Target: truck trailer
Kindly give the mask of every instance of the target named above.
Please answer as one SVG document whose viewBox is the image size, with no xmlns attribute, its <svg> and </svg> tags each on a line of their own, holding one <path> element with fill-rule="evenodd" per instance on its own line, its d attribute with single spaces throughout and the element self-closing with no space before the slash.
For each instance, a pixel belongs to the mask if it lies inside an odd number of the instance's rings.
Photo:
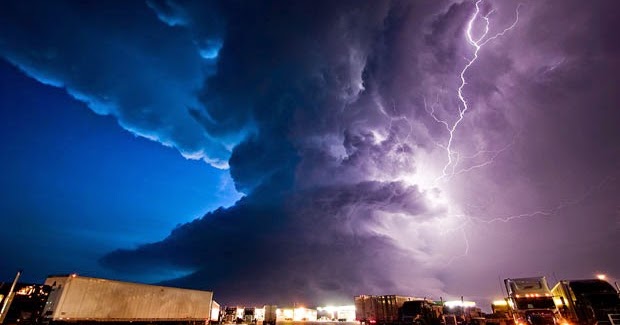
<svg viewBox="0 0 620 325">
<path fill-rule="evenodd" d="M 620 299 L 617 290 L 610 284 L 606 281 L 597 279 L 591 279 L 589 280 L 562 280 L 556 284 L 552 290 L 556 303 L 563 317 L 572 324 L 587 325 L 602 324 L 612 324 L 616 319 L 620 319 Z"/>
<path fill-rule="evenodd" d="M 45 285 L 50 286 L 51 290 L 48 300 L 43 310 L 42 324 L 93 324 L 112 323 L 116 324 L 129 323 L 136 325 L 143 324 L 163 324 L 167 325 L 178 324 L 206 324 L 211 317 L 213 292 L 134 283 L 125 282 L 73 275 L 51 276 L 46 279 Z"/>
<path fill-rule="evenodd" d="M 221 314 L 220 305 L 214 300 L 212 301 L 211 314 L 211 323 L 218 323 L 220 322 Z"/>
<path fill-rule="evenodd" d="M 440 323 L 441 314 L 441 310 L 440 306 L 436 306 L 434 302 L 426 299 L 405 296 L 391 295 L 372 296 L 371 295 L 354 296 L 356 320 L 362 325 L 390 325 L 413 324 L 421 324 L 428 325 Z"/>
<path fill-rule="evenodd" d="M 551 291 L 549 288 L 545 277 L 533 277 L 529 278 L 505 279 L 504 281 L 508 295 L 510 311 L 516 325 L 553 325 L 563 323 L 554 302 Z"/>
<path fill-rule="evenodd" d="M 277 315 L 276 310 L 277 312 L 277 306 L 275 305 L 265 305 L 264 308 L 263 325 L 276 325 L 276 319 Z"/>
<path fill-rule="evenodd" d="M 393 324 L 398 322 L 399 316 L 398 314 L 405 301 L 409 301 L 416 298 L 411 297 L 392 295 L 384 295 L 378 296 L 366 295 L 354 296 L 356 315 L 356 320 L 360 322 L 362 325 L 373 324 Z"/>
</svg>

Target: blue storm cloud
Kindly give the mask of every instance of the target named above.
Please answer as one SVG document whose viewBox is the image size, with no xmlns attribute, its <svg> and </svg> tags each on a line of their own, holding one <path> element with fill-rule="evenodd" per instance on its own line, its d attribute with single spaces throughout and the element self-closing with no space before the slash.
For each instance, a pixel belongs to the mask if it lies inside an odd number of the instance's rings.
<svg viewBox="0 0 620 325">
<path fill-rule="evenodd" d="M 196 40 L 186 29 L 165 25 L 163 15 L 157 15 L 143 3 L 127 2 L 122 5 L 99 2 L 88 3 L 80 6 L 63 2 L 10 2 L 4 2 L 0 22 L 0 54 L 27 74 L 48 85 L 65 88 L 70 95 L 86 104 L 98 114 L 115 116 L 122 127 L 136 134 L 178 149 L 186 158 L 201 159 L 219 168 L 226 168 L 231 149 L 242 129 L 238 129 L 214 138 L 191 115 L 191 110 L 199 105 L 196 94 L 202 86 L 206 77 L 214 73 L 217 55 L 221 42 L 217 35 L 210 35 L 213 39 Z"/>
<path fill-rule="evenodd" d="M 241 196 L 235 190 L 227 170 L 216 169 L 200 161 L 187 161 L 175 150 L 136 136 L 120 128 L 112 116 L 103 117 L 95 114 L 82 103 L 75 100 L 61 89 L 40 84 L 6 62 L 0 62 L 0 146 L 2 150 L 0 180 L 0 213 L 2 222 L 0 237 L 6 238 L 9 244 L 4 246 L 0 263 L 0 279 L 10 280 L 18 267 L 24 270 L 23 281 L 42 281 L 47 275 L 75 272 L 97 276 L 147 282 L 153 282 L 180 276 L 189 272 L 176 266 L 153 268 L 144 274 L 113 273 L 96 262 L 100 256 L 119 247 L 130 247 L 164 238 L 175 225 L 187 222 L 217 207 L 232 205 Z"/>
</svg>

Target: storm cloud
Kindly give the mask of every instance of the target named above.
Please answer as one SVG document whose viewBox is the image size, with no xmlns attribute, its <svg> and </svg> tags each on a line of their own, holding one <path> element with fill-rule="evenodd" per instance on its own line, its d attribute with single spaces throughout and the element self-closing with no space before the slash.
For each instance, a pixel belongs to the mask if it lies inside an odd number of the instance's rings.
<svg viewBox="0 0 620 325">
<path fill-rule="evenodd" d="M 464 33 L 475 10 L 474 2 L 404 1 L 322 1 L 200 2 L 152 1 L 115 6 L 111 4 L 13 3 L 0 16 L 0 54 L 38 81 L 64 89 L 98 113 L 114 115 L 125 129 L 176 148 L 187 158 L 202 159 L 220 168 L 229 168 L 237 189 L 247 195 L 230 208 L 221 208 L 175 229 L 162 241 L 114 251 L 101 259 L 104 266 L 131 274 L 175 267 L 193 272 L 186 277 L 169 280 L 170 284 L 213 289 L 223 303 L 347 302 L 355 294 L 402 294 L 433 297 L 466 296 L 481 300 L 499 295 L 497 276 L 557 275 L 561 277 L 585 277 L 599 269 L 620 274 L 620 263 L 611 259 L 620 228 L 617 201 L 620 162 L 618 116 L 619 46 L 607 35 L 618 27 L 616 2 L 483 2 L 479 9 L 490 18 L 489 35 L 496 35 L 515 22 L 515 27 L 485 45 L 467 73 L 463 93 L 470 107 L 450 140 L 449 127 L 458 119 L 460 74 L 475 52 Z M 15 18 L 23 10 L 35 16 L 26 29 Z M 472 25 L 476 36 L 484 31 L 484 20 L 478 19 Z M 448 165 L 448 142 L 454 152 Z"/>
<path fill-rule="evenodd" d="M 0 21 L 2 32 L 1 52 L 3 57 L 37 80 L 45 84 L 66 89 L 68 93 L 98 114 L 115 116 L 122 127 L 138 135 L 175 147 L 187 158 L 204 160 L 218 167 L 225 168 L 230 154 L 227 146 L 234 142 L 234 133 L 229 140 L 213 139 L 190 114 L 192 108 L 199 104 L 196 94 L 202 86 L 205 77 L 213 72 L 215 64 L 212 59 L 206 59 L 200 56 L 200 49 L 189 33 L 163 25 L 146 7 L 144 3 L 132 2 L 119 7 L 114 4 L 90 2 L 78 5 L 67 2 L 50 3 L 43 1 L 23 2 L 4 2 Z"/>
</svg>

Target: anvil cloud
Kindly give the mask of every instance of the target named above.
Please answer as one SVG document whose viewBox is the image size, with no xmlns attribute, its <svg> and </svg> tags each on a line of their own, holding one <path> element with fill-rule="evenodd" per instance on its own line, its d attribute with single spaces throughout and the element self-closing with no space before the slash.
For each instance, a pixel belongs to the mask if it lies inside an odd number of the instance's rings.
<svg viewBox="0 0 620 325">
<path fill-rule="evenodd" d="M 408 294 L 437 297 L 465 296 L 480 300 L 500 295 L 497 277 L 555 274 L 559 277 L 586 277 L 598 270 L 620 275 L 620 263 L 615 259 L 620 223 L 617 204 L 620 155 L 618 144 L 620 50 L 610 31 L 618 30 L 617 2 L 524 1 L 519 8 L 519 23 L 509 32 L 487 44 L 468 71 L 464 95 L 471 107 L 455 134 L 453 148 L 461 157 L 452 177 L 440 178 L 446 159 L 446 128 L 429 113 L 452 123 L 457 117 L 459 74 L 474 52 L 463 33 L 475 9 L 473 2 L 407 1 L 301 1 L 221 2 L 150 1 L 119 4 L 101 3 L 80 6 L 71 3 L 7 4 L 0 15 L 0 55 L 37 80 L 63 89 L 98 113 L 113 115 L 125 129 L 179 150 L 183 155 L 229 169 L 238 191 L 247 195 L 234 206 L 216 210 L 177 228 L 159 242 L 114 251 L 100 259 L 104 266 L 124 272 L 140 273 L 159 268 L 192 269 L 192 275 L 168 281 L 172 284 L 214 289 L 224 303 L 336 302 L 350 300 L 353 294 Z M 480 7 L 490 18 L 490 34 L 498 33 L 514 21 L 518 3 L 486 1 Z M 18 21 L 23 14 L 33 17 L 28 25 Z M 477 20 L 473 30 L 480 34 L 485 25 Z"/>
</svg>

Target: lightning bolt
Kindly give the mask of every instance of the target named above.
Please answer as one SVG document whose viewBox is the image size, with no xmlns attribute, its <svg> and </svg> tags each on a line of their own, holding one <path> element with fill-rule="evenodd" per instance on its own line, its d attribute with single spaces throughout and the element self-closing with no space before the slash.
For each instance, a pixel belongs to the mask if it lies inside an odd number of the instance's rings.
<svg viewBox="0 0 620 325">
<path fill-rule="evenodd" d="M 466 58 L 466 62 L 459 74 L 460 84 L 455 92 L 459 102 L 457 115 L 452 119 L 443 118 L 438 115 L 439 95 L 432 104 L 428 103 L 424 97 L 424 108 L 433 120 L 444 128 L 448 135 L 447 143 L 434 143 L 444 151 L 447 158 L 440 175 L 435 182 L 443 179 L 447 180 L 456 175 L 489 165 L 503 152 L 509 149 L 514 143 L 520 132 L 514 136 L 512 142 L 497 151 L 483 150 L 469 156 L 461 155 L 459 151 L 455 149 L 458 129 L 471 107 L 471 103 L 467 100 L 465 93 L 468 82 L 468 72 L 473 65 L 478 63 L 478 57 L 487 44 L 503 36 L 518 25 L 520 4 L 516 8 L 514 21 L 498 33 L 489 36 L 493 9 L 484 15 L 481 11 L 481 5 L 484 0 L 475 0 L 475 10 L 467 22 L 464 34 L 468 44 L 473 50 L 472 57 Z M 470 243 L 467 234 L 467 227 L 476 224 L 482 224 L 505 223 L 542 217 L 554 217 L 569 208 L 580 204 L 604 188 L 607 183 L 615 181 L 616 177 L 610 176 L 588 188 L 580 194 L 576 193 L 571 199 L 562 201 L 546 208 L 519 213 L 489 217 L 476 216 L 473 212 L 465 211 L 461 213 L 448 215 L 446 219 L 451 223 L 455 222 L 458 224 L 440 225 L 442 235 L 456 235 L 460 232 L 463 237 L 463 251 L 459 254 L 450 258 L 445 262 L 449 265 L 461 258 L 468 256 L 470 248 Z M 459 168 L 459 162 L 466 159 L 473 159 L 478 160 L 475 164 Z M 474 25 L 481 21 L 483 28 L 477 35 L 474 31 Z M 548 71 L 555 69 L 557 65 L 553 65 Z M 485 157 L 484 161 L 479 162 L 480 157 Z M 558 65 L 563 63 L 559 60 Z"/>
<path fill-rule="evenodd" d="M 480 156 L 487 154 L 490 154 L 490 158 L 487 160 L 485 160 L 480 163 L 472 165 L 466 168 L 463 168 L 454 173 L 454 175 L 458 175 L 475 169 L 484 167 L 494 162 L 494 161 L 499 155 L 513 146 L 515 142 L 517 137 L 520 136 L 520 131 L 513 137 L 512 141 L 505 146 L 498 150 L 482 150 L 471 156 L 463 157 L 463 159 L 475 159 Z"/>
<path fill-rule="evenodd" d="M 461 229 L 465 246 L 464 251 L 462 254 L 455 256 L 452 257 L 447 261 L 446 266 L 450 266 L 453 262 L 460 258 L 467 257 L 469 253 L 470 246 L 468 237 L 464 227 Z"/>
<path fill-rule="evenodd" d="M 582 202 L 586 199 L 602 189 L 607 183 L 615 181 L 616 177 L 614 176 L 608 176 L 598 183 L 591 187 L 583 193 L 573 199 L 561 202 L 554 207 L 531 212 L 487 219 L 472 216 L 468 216 L 471 221 L 476 221 L 491 224 L 489 223 L 502 222 L 506 223 L 514 220 L 539 216 L 551 216 L 568 207 L 576 205 Z"/>
<path fill-rule="evenodd" d="M 458 131 L 472 105 L 466 98 L 466 89 L 470 68 L 478 63 L 478 59 L 485 46 L 504 35 L 515 28 L 519 22 L 520 3 L 515 10 L 515 17 L 512 23 L 496 34 L 489 34 L 491 30 L 491 15 L 495 12 L 492 10 L 483 15 L 481 7 L 484 0 L 476 0 L 475 9 L 468 21 L 464 32 L 467 43 L 473 50 L 471 57 L 465 59 L 465 64 L 458 74 L 460 83 L 455 92 L 458 99 L 458 114 L 453 118 L 444 118 L 438 115 L 439 95 L 436 96 L 434 103 L 430 103 L 424 98 L 424 108 L 433 120 L 444 128 L 448 135 L 446 142 L 442 143 L 435 141 L 435 145 L 443 150 L 447 158 L 439 176 L 435 181 L 434 188 L 438 181 L 444 179 L 448 180 L 454 176 L 487 166 L 492 163 L 501 154 L 511 147 L 520 133 L 515 134 L 511 142 L 497 150 L 480 150 L 471 156 L 462 155 L 455 147 Z M 543 209 L 509 215 L 489 218 L 477 216 L 470 212 L 455 214 L 449 214 L 439 221 L 439 234 L 445 236 L 462 234 L 463 248 L 462 253 L 451 257 L 445 262 L 449 265 L 461 258 L 468 256 L 470 249 L 470 241 L 467 234 L 467 227 L 476 224 L 489 224 L 502 222 L 506 223 L 518 220 L 539 217 L 551 217 L 572 206 L 579 204 L 602 188 L 610 179 L 606 179 L 597 185 L 593 186 L 580 195 L 575 196 L 572 200 L 563 201 L 554 206 Z M 412 127 L 409 119 L 405 116 L 396 116 L 388 113 L 385 107 L 377 103 L 380 113 L 388 118 L 389 124 L 388 130 L 392 129 L 393 123 L 403 121 Z M 474 163 L 467 166 L 460 166 L 459 163 L 465 160 L 474 160 Z M 474 27 L 479 21 L 482 25 L 482 30 L 477 34 Z M 397 142 L 402 143 L 407 141 L 411 133 L 410 131 L 404 139 L 397 137 Z M 458 223 L 442 225 L 442 219 L 447 223 Z"/>
<path fill-rule="evenodd" d="M 469 104 L 464 94 L 464 89 L 467 84 L 467 80 L 466 75 L 471 66 L 475 64 L 479 57 L 479 53 L 486 44 L 502 36 L 516 26 L 519 20 L 519 9 L 521 5 L 520 3 L 516 10 L 515 19 L 513 23 L 500 32 L 490 37 L 488 35 L 490 28 L 490 16 L 495 10 L 490 11 L 485 15 L 481 15 L 480 5 L 484 0 L 477 0 L 475 4 L 475 10 L 468 22 L 465 34 L 468 43 L 474 50 L 473 55 L 466 63 L 459 75 L 461 82 L 457 90 L 457 96 L 460 102 L 458 109 L 458 116 L 455 121 L 451 123 L 438 117 L 435 113 L 433 104 L 429 109 L 425 102 L 425 107 L 427 111 L 436 122 L 442 124 L 448 132 L 448 140 L 446 145 L 439 146 L 446 151 L 447 157 L 447 161 L 442 170 L 442 174 L 437 180 L 452 177 L 456 172 L 456 168 L 460 158 L 459 152 L 453 149 L 456 133 L 459 126 L 464 119 L 467 112 L 470 108 Z M 481 18 L 484 20 L 484 30 L 478 37 L 474 36 L 473 27 L 474 23 Z M 492 162 L 480 164 L 480 167 L 487 165 Z"/>
<path fill-rule="evenodd" d="M 468 71 L 478 60 L 480 52 L 488 43 L 504 35 L 518 24 L 520 3 L 516 9 L 514 21 L 500 32 L 493 35 L 489 35 L 491 22 L 489 17 L 494 13 L 494 9 L 483 15 L 480 8 L 483 0 L 476 0 L 475 5 L 475 10 L 466 24 L 465 35 L 467 42 L 473 49 L 473 55 L 466 62 L 459 74 L 460 84 L 456 91 L 456 96 L 460 103 L 458 107 L 458 114 L 453 122 L 439 117 L 436 112 L 439 101 L 439 95 L 436 96 L 434 103 L 430 104 L 423 97 L 425 110 L 433 119 L 437 123 L 443 126 L 448 134 L 447 144 L 434 143 L 440 148 L 446 152 L 447 160 L 441 171 L 441 175 L 435 179 L 434 186 L 442 179 L 449 179 L 455 175 L 465 173 L 478 168 L 482 168 L 492 163 L 503 152 L 507 150 L 513 145 L 518 134 L 513 137 L 512 142 L 497 151 L 481 150 L 470 156 L 461 156 L 460 152 L 454 149 L 457 130 L 471 107 L 465 96 L 465 87 L 468 83 L 467 78 Z M 467 256 L 470 248 L 466 230 L 467 226 L 479 220 L 468 214 L 451 215 L 452 217 L 460 221 L 458 226 L 443 229 L 446 233 L 461 231 L 465 246 L 463 253 L 457 256 L 453 256 L 447 263 L 449 265 L 459 258 Z M 460 161 L 466 159 L 475 159 L 479 161 L 468 167 L 457 169 Z M 480 35 L 474 35 L 474 24 L 481 19 L 483 20 L 484 27 Z M 481 157 L 488 157 L 481 162 L 477 159 Z"/>
<path fill-rule="evenodd" d="M 599 182 L 591 186 L 579 195 L 569 200 L 566 200 L 552 207 L 544 209 L 488 219 L 475 216 L 468 213 L 454 214 L 449 217 L 463 220 L 460 225 L 452 228 L 444 229 L 444 233 L 452 233 L 457 231 L 461 231 L 463 235 L 465 248 L 463 253 L 452 257 L 448 260 L 446 265 L 448 266 L 458 259 L 468 256 L 470 247 L 468 238 L 466 232 L 466 226 L 476 223 L 481 224 L 506 223 L 518 220 L 539 217 L 550 217 L 556 215 L 563 210 L 572 206 L 576 206 L 605 188 L 607 184 L 617 181 L 618 175 L 611 175 L 604 178 Z"/>
</svg>

